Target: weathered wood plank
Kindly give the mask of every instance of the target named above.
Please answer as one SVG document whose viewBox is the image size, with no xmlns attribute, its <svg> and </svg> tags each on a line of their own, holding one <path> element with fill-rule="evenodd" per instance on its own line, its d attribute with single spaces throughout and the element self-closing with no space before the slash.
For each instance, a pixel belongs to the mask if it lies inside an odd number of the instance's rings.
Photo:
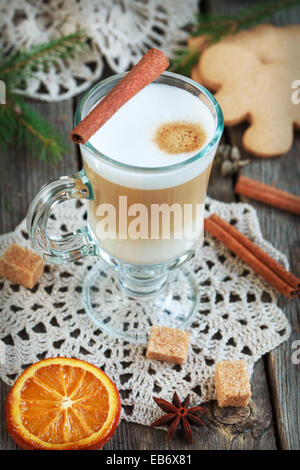
<svg viewBox="0 0 300 470">
<path fill-rule="evenodd" d="M 7 152 L 1 152 L 1 162 L 6 171 L 1 171 L 0 178 L 2 196 L 0 202 L 0 229 L 1 233 L 13 230 L 18 223 L 23 219 L 26 214 L 29 204 L 33 197 L 40 187 L 51 179 L 77 171 L 77 162 L 75 150 L 71 144 L 70 149 L 68 154 L 64 156 L 60 162 L 56 164 L 50 163 L 46 164 L 40 160 L 38 155 L 32 155 L 24 148 L 19 150 L 13 142 L 10 148 Z M 72 102 L 66 101 L 61 103 L 51 104 L 39 102 L 32 102 L 33 107 L 50 121 L 66 135 L 68 134 L 73 117 L 73 109 Z"/>
<path fill-rule="evenodd" d="M 220 200 L 224 202 L 235 202 L 234 187 L 234 183 L 232 177 L 226 177 L 222 176 L 220 171 L 220 167 L 214 164 L 212 170 L 208 187 L 208 196 L 212 197 L 212 198 Z M 228 140 L 227 129 L 225 129 L 221 141 L 222 144 L 229 142 Z"/>
<path fill-rule="evenodd" d="M 263 361 L 261 360 L 255 365 L 254 376 L 256 377 L 253 389 L 253 398 L 246 409 L 219 409 L 214 401 L 205 405 L 209 413 L 205 419 L 207 427 L 198 429 L 193 427 L 194 445 L 185 444 L 180 431 L 169 443 L 165 445 L 166 431 L 154 429 L 130 423 L 121 423 L 113 439 L 106 445 L 105 449 L 112 449 L 129 450 L 133 449 L 142 450 L 146 449 L 157 450 L 242 450 L 277 449 L 273 432 L 272 414 L 270 402 L 265 391 L 266 386 Z"/>
<path fill-rule="evenodd" d="M 29 204 L 40 187 L 51 179 L 78 171 L 78 150 L 71 144 L 69 153 L 57 165 L 45 164 L 36 157 L 28 154 L 26 150 L 21 151 L 12 144 L 8 152 L 0 156 L 7 171 L 0 173 L 0 186 L 1 190 L 0 201 L 1 206 L 0 215 L 0 234 L 12 230 L 25 217 Z M 107 445 L 106 449 L 165 449 L 164 441 L 165 435 L 164 431 L 149 428 L 122 421 L 119 426 L 116 435 Z M 67 136 L 73 124 L 74 102 L 71 100 L 61 103 L 48 104 L 39 102 L 31 102 L 32 106 L 62 131 Z M 6 431 L 4 416 L 4 406 L 9 387 L 1 381 L 0 386 L 0 450 L 16 449 L 17 447 Z M 172 443 L 174 449 L 188 448 L 182 440 L 178 439 Z M 5 195 L 10 205 L 5 204 Z"/>
<path fill-rule="evenodd" d="M 54 165 L 50 163 L 46 164 L 40 160 L 38 156 L 31 155 L 25 148 L 19 149 L 13 142 L 7 152 L 1 152 L 1 156 L 2 168 L 6 170 L 0 172 L 0 233 L 4 233 L 14 229 L 26 215 L 29 204 L 40 187 L 51 179 L 77 171 L 77 161 L 75 149 L 70 144 L 70 151 L 58 164 Z M 48 104 L 40 102 L 31 102 L 32 106 L 45 117 L 63 133 L 67 135 L 69 132 L 73 117 L 73 103 L 72 100 L 53 104 Z M 11 438 L 8 436 L 4 420 L 4 404 L 9 387 L 0 380 L 0 421 L 1 425 L 0 434 L 0 449 L 5 450 L 16 449 L 17 447 Z"/>
<path fill-rule="evenodd" d="M 0 450 L 14 450 L 18 449 L 18 448 L 14 441 L 11 439 L 6 430 L 4 411 L 4 406 L 6 398 L 8 392 L 10 387 L 3 383 L 1 379 L 0 380 L 0 434 Z"/>
<path fill-rule="evenodd" d="M 259 361 L 255 368 L 253 391 L 253 396 L 257 398 L 251 409 L 249 417 L 240 416 L 239 412 L 233 412 L 230 425 L 226 421 L 221 422 L 221 417 L 224 413 L 219 411 L 217 420 L 215 416 L 217 408 L 215 403 L 208 405 L 209 417 L 209 425 L 208 430 L 195 430 L 195 444 L 194 449 L 207 449 L 211 450 L 236 448 L 237 449 L 276 448 L 274 435 L 271 421 L 272 417 L 268 397 L 266 393 L 267 386 L 264 371 L 263 361 Z M 116 448 L 125 450 L 136 449 L 191 449 L 180 437 L 174 438 L 169 444 L 164 445 L 165 431 L 151 429 L 130 423 L 122 422 L 113 440 L 106 445 L 107 450 Z M 210 180 L 208 194 L 223 201 L 230 202 L 234 200 L 233 183 L 232 178 L 224 178 L 220 173 L 219 168 L 214 168 Z M 109 76 L 111 71 L 106 70 L 104 75 Z M 222 140 L 226 141 L 226 131 Z M 77 104 L 80 98 L 75 98 Z"/>
<path fill-rule="evenodd" d="M 281 299 L 279 305 L 284 309 L 292 328 L 292 333 L 288 341 L 269 354 L 267 360 L 271 394 L 273 398 L 280 442 L 284 449 L 300 449 L 300 386 L 299 365 L 293 364 L 291 358 L 293 352 L 292 345 L 294 340 L 299 340 L 300 322 L 300 302 L 298 298 L 292 301 Z M 298 217 L 254 201 L 248 201 L 257 208 L 264 237 L 272 242 L 276 248 L 285 253 L 289 261 L 291 271 L 300 276 L 300 261 L 299 222 Z M 272 184 L 278 187 L 299 195 L 300 194 L 298 181 L 300 172 L 300 162 L 298 156 L 300 149 L 300 136 L 297 134 L 293 148 L 288 154 L 277 159 L 265 161 L 254 160 L 250 167 L 244 170 L 243 174 L 268 184 Z"/>
<path fill-rule="evenodd" d="M 275 448 L 275 442 L 270 409 L 270 404 L 266 390 L 266 382 L 262 360 L 256 364 L 253 379 L 253 395 L 252 414 L 247 418 L 239 416 L 228 417 L 220 414 L 214 403 L 209 405 L 209 426 L 207 431 L 197 430 L 195 434 L 196 448 L 202 449 L 251 448 Z M 76 151 L 72 149 L 69 157 L 55 167 L 41 164 L 30 156 L 12 150 L 11 154 L 5 156 L 5 163 L 13 162 L 13 167 L 1 182 L 1 187 L 11 202 L 12 212 L 8 211 L 1 197 L 0 227 L 1 233 L 12 229 L 25 215 L 29 204 L 34 194 L 42 184 L 53 178 L 63 174 L 67 174 L 77 169 Z M 164 445 L 165 432 L 141 426 L 122 422 L 119 427 L 115 436 L 107 445 L 106 449 L 162 449 L 166 448 L 179 449 L 190 449 L 178 437 L 167 446 Z M 221 177 L 217 170 L 213 171 L 208 195 L 227 201 L 233 200 L 233 180 Z M 72 106 L 67 102 L 66 104 L 60 103 L 49 105 L 42 103 L 35 104 L 44 115 L 55 122 L 58 116 L 66 113 L 67 117 L 62 124 L 67 134 L 69 132 L 73 113 Z M 15 448 L 14 443 L 8 438 L 2 420 L 0 429 L 4 434 L 0 443 L 0 449 Z M 1 389 L 1 410 L 8 387 L 2 384 Z"/>
<path fill-rule="evenodd" d="M 279 305 L 283 308 L 290 322 L 292 329 L 292 333 L 289 341 L 282 345 L 274 351 L 267 355 L 267 371 L 279 444 L 284 449 L 300 449 L 300 386 L 299 365 L 294 365 L 291 360 L 293 341 L 299 339 L 300 324 L 299 322 L 300 300 L 288 301 L 280 299 Z M 247 200 L 257 209 L 264 237 L 272 243 L 277 248 L 286 254 L 289 260 L 292 272 L 299 276 L 300 268 L 299 219 L 295 216 L 254 201 Z M 296 194 L 300 194 L 299 186 L 300 162 L 298 157 L 300 149 L 300 135 L 296 132 L 293 148 L 289 153 L 281 157 L 269 159 L 262 159 L 250 157 L 252 161 L 250 166 L 243 168 L 242 174 Z M 281 25 L 300 22 L 300 6 L 291 10 L 278 13 L 272 19 L 273 24 Z M 240 2 L 230 0 L 225 3 L 216 0 L 212 0 L 213 7 L 222 13 L 231 13 L 235 11 Z M 229 129 L 232 142 L 240 146 L 242 133 L 246 126 L 245 124 Z M 249 4 L 254 2 L 244 2 Z"/>
</svg>

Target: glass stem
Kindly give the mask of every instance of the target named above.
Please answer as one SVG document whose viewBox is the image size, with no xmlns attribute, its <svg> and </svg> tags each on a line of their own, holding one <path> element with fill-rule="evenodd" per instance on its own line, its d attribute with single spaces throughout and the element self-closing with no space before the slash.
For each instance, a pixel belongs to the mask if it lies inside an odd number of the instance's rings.
<svg viewBox="0 0 300 470">
<path fill-rule="evenodd" d="M 151 272 L 147 275 L 144 271 L 140 276 L 138 272 L 129 273 L 119 272 L 119 282 L 121 286 L 129 296 L 135 298 L 156 296 L 163 290 L 167 283 L 167 272 L 164 272 L 159 275 L 155 276 L 156 277 L 151 276 Z"/>
</svg>

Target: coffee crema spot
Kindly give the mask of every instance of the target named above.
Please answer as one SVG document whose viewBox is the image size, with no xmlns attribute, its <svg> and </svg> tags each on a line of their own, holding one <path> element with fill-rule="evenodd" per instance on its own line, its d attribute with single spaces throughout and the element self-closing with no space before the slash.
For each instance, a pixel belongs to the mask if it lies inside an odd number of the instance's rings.
<svg viewBox="0 0 300 470">
<path fill-rule="evenodd" d="M 197 123 L 179 122 L 172 122 L 163 124 L 157 129 L 154 140 L 159 148 L 169 154 L 176 154 L 192 152 L 200 149 L 203 145 L 206 139 L 206 134 L 201 125 Z"/>
</svg>

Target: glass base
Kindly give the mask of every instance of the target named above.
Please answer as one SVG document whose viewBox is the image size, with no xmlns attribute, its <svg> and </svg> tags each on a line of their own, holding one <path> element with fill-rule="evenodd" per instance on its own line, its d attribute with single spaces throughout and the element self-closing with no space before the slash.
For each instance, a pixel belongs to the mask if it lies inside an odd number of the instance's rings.
<svg viewBox="0 0 300 470">
<path fill-rule="evenodd" d="M 131 295 L 130 285 L 124 283 L 124 277 L 120 278 L 117 272 L 100 261 L 89 272 L 84 281 L 83 288 L 83 302 L 88 315 L 97 326 L 103 331 L 125 341 L 144 344 L 148 342 L 151 325 L 158 325 L 183 329 L 191 323 L 197 311 L 199 300 L 197 286 L 192 275 L 185 268 L 179 268 L 158 280 L 159 289 L 149 289 L 149 293 L 142 296 Z"/>
</svg>

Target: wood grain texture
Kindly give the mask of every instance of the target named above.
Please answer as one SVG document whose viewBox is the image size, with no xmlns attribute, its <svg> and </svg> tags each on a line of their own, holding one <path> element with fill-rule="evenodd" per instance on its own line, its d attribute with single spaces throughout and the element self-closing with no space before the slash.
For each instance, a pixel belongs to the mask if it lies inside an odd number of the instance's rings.
<svg viewBox="0 0 300 470">
<path fill-rule="evenodd" d="M 205 404 L 208 414 L 204 419 L 207 424 L 206 428 L 193 428 L 194 445 L 185 444 L 180 431 L 169 443 L 165 444 L 166 431 L 123 422 L 119 427 L 113 439 L 106 445 L 106 449 L 116 449 L 129 450 L 134 449 L 143 450 L 243 450 L 276 449 L 276 445 L 272 417 L 272 413 L 265 376 L 263 360 L 259 360 L 255 366 L 252 383 L 252 399 L 247 409 L 236 409 L 232 408 L 220 409 L 215 401 Z"/>
<path fill-rule="evenodd" d="M 78 170 L 76 148 L 71 146 L 70 153 L 55 167 L 42 163 L 35 157 L 27 154 L 26 149 L 21 153 L 12 146 L 10 151 L 5 155 L 8 172 L 1 182 L 1 188 L 11 201 L 11 211 L 1 211 L 0 227 L 1 233 L 13 229 L 15 225 L 19 223 L 25 215 L 29 204 L 39 187 L 50 179 L 64 174 L 68 174 Z M 209 412 L 207 429 L 195 430 L 195 445 L 192 449 L 200 449 L 261 448 L 261 437 L 257 440 L 257 435 L 262 436 L 267 448 L 274 448 L 275 444 L 274 437 L 270 437 L 268 427 L 262 427 L 260 423 L 270 423 L 270 414 L 267 408 L 258 406 L 255 399 L 256 404 L 248 418 L 242 420 L 238 413 L 234 412 L 230 424 L 220 418 L 220 412 L 216 420 L 217 407 L 214 403 L 207 406 Z M 166 446 L 164 442 L 166 434 L 163 430 L 153 429 L 130 423 L 122 422 L 119 427 L 114 437 L 107 445 L 107 449 L 139 450 L 146 449 L 172 449 L 176 450 L 191 449 L 189 445 L 185 444 L 180 434 Z M 32 104 L 53 123 L 57 123 L 59 116 L 63 115 L 63 120 L 59 121 L 62 129 L 67 134 L 72 123 L 73 103 L 69 102 L 52 104 L 38 103 Z M 226 179 L 221 176 L 218 170 L 214 170 L 210 186 L 210 194 L 221 199 L 229 201 L 233 199 L 233 184 L 230 178 Z M 269 403 L 266 387 L 265 375 L 261 372 L 263 365 L 261 361 L 258 365 L 260 372 L 255 372 L 253 392 L 258 399 Z M 2 412 L 1 417 L 1 434 L 0 449 L 12 449 L 17 447 L 7 434 L 4 423 L 4 417 Z M 1 411 L 3 408 L 8 387 L 1 383 Z"/>
<path fill-rule="evenodd" d="M 19 224 L 26 214 L 29 204 L 33 197 L 42 185 L 55 178 L 77 171 L 77 160 L 74 147 L 70 146 L 69 153 L 65 155 L 58 164 L 49 163 L 45 164 L 37 155 L 32 155 L 27 151 L 26 147 L 18 148 L 16 143 L 12 143 L 8 151 L 5 152 L 1 151 L 1 159 L 2 167 L 5 171 L 1 170 L 0 177 L 1 190 L 0 209 L 0 227 L 1 233 L 14 229 L 17 224 Z M 59 129 L 61 133 L 67 135 L 73 118 L 73 108 L 72 101 L 66 101 L 54 104 L 31 101 L 33 107 Z"/>
<path fill-rule="evenodd" d="M 272 403 L 275 423 L 277 429 L 278 445 L 284 449 L 300 449 L 300 365 L 293 364 L 291 358 L 293 351 L 292 346 L 294 341 L 300 339 L 300 299 L 289 301 L 281 298 L 279 304 L 284 311 L 288 318 L 292 328 L 292 334 L 288 341 L 267 355 L 265 363 Z M 239 198 L 243 201 L 247 201 L 256 208 L 260 222 L 262 232 L 264 237 L 272 243 L 276 248 L 285 253 L 289 261 L 291 271 L 296 275 L 300 276 L 300 232 L 299 217 L 246 198 Z M 299 180 L 300 170 L 300 134 L 296 131 L 293 148 L 284 156 L 268 159 L 253 158 L 243 151 L 242 155 L 246 158 L 251 158 L 251 164 L 242 170 L 242 174 L 298 195 L 300 194 Z M 278 13 L 271 20 L 272 24 L 281 25 L 300 22 L 300 5 L 290 10 Z M 212 0 L 211 4 L 216 12 L 232 14 L 240 6 L 240 2 L 228 0 L 225 7 L 224 2 L 217 0 Z M 232 143 L 242 148 L 241 143 L 242 134 L 246 127 L 246 123 L 228 129 L 228 134 Z M 246 5 L 254 3 L 249 1 L 242 4 Z"/>
<path fill-rule="evenodd" d="M 225 177 L 221 175 L 220 169 L 218 166 L 214 165 L 211 173 L 208 188 L 208 196 L 212 197 L 212 198 L 220 200 L 224 202 L 235 202 L 234 187 L 234 183 L 233 178 L 229 177 Z M 225 129 L 221 141 L 222 144 L 228 142 L 228 138 L 227 129 Z"/>
<path fill-rule="evenodd" d="M 267 356 L 267 362 L 270 387 L 278 429 L 279 440 L 283 449 L 300 449 L 300 365 L 293 364 L 291 358 L 293 352 L 292 345 L 294 341 L 300 339 L 300 303 L 299 299 L 287 301 L 281 297 L 279 305 L 283 309 L 289 320 L 292 329 L 292 333 L 288 341 Z M 248 200 L 257 210 L 261 224 L 263 236 L 273 244 L 276 248 L 285 253 L 289 261 L 291 272 L 300 276 L 300 232 L 299 217 L 257 202 Z M 299 133 L 295 138 L 293 149 L 285 156 L 264 163 L 260 160 L 254 160 L 252 165 L 242 171 L 245 175 L 268 184 L 272 184 L 295 194 L 300 194 L 298 181 L 300 172 L 300 162 L 299 158 L 300 146 L 300 138 Z"/>
<path fill-rule="evenodd" d="M 76 153 L 74 147 L 70 144 L 70 150 L 57 165 L 43 163 L 40 159 L 38 155 L 32 155 L 24 148 L 17 148 L 16 143 L 12 143 L 8 151 L 6 152 L 1 151 L 0 156 L 2 164 L 2 169 L 0 173 L 0 233 L 4 233 L 14 229 L 26 215 L 29 204 L 40 187 L 51 179 L 77 171 L 77 162 Z M 31 105 L 63 133 L 68 134 L 73 117 L 73 105 L 72 101 L 68 101 L 54 104 L 50 104 L 32 101 Z M 1 425 L 0 434 L 0 449 L 5 450 L 17 449 L 17 447 L 13 440 L 8 436 L 5 425 L 4 414 L 4 406 L 6 397 L 9 387 L 0 380 L 0 421 Z"/>
<path fill-rule="evenodd" d="M 248 410 L 220 410 L 214 402 L 206 405 L 209 412 L 207 419 L 208 425 L 206 429 L 195 429 L 195 446 L 185 445 L 180 435 L 165 446 L 164 441 L 166 435 L 165 431 L 142 426 L 131 423 L 121 422 L 112 440 L 106 445 L 106 449 L 143 450 L 180 449 L 274 449 L 279 446 L 285 448 L 299 448 L 299 394 L 300 388 L 299 367 L 291 363 L 291 344 L 294 339 L 300 339 L 299 312 L 299 303 L 281 301 L 281 306 L 289 317 L 293 330 L 292 338 L 286 343 L 256 364 L 251 381 L 253 397 Z M 12 145 L 10 151 L 0 155 L 6 172 L 0 172 L 0 234 L 12 230 L 23 218 L 34 195 L 41 185 L 53 178 L 79 170 L 78 151 L 71 145 L 69 154 L 56 166 L 46 165 L 33 156 L 29 155 L 26 149 L 18 150 Z M 299 224 L 295 217 L 250 201 L 257 208 L 264 236 L 289 257 L 294 273 L 300 275 L 299 258 Z M 283 189 L 297 193 L 299 173 L 299 158 L 300 145 L 298 141 L 288 156 L 272 160 L 253 159 L 251 165 L 244 170 L 244 174 L 270 184 L 276 184 Z M 61 103 L 34 103 L 34 107 L 68 135 L 73 123 L 74 104 L 72 100 Z M 212 197 L 228 202 L 236 200 L 233 192 L 234 178 L 225 178 L 221 176 L 219 170 L 215 168 L 211 177 L 208 194 Z M 16 445 L 8 436 L 4 425 L 3 407 L 8 388 L 5 384 L 0 383 L 0 449 L 15 449 Z M 215 10 L 221 13 L 236 11 L 241 2 L 229 0 L 225 2 L 215 0 L 210 3 Z M 224 140 L 240 145 L 241 134 L 243 126 L 226 131 Z M 290 18 L 278 14 L 277 21 L 283 22 Z M 296 18 L 292 17 L 292 22 L 299 22 L 300 11 Z M 8 198 L 10 210 L 6 207 Z M 277 433 L 277 443 L 275 437 Z"/>
</svg>

